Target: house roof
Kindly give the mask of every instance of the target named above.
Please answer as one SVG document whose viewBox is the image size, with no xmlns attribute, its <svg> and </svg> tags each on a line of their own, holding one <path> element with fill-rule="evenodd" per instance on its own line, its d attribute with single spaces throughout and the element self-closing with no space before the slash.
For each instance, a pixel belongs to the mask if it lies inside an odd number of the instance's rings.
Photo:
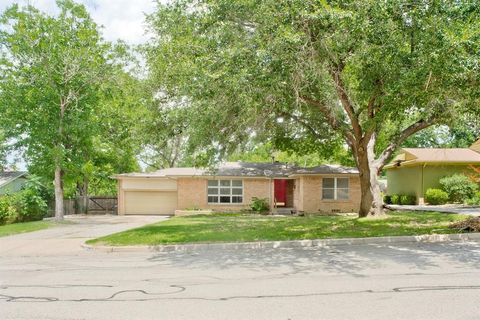
<svg viewBox="0 0 480 320">
<path fill-rule="evenodd" d="M 425 148 L 405 148 L 404 151 L 414 156 L 417 161 L 426 162 L 480 162 L 480 153 L 468 148 L 463 148 L 441 149 L 433 148 L 429 149 Z"/>
<path fill-rule="evenodd" d="M 0 171 L 0 187 L 2 187 L 15 180 L 27 174 L 27 172 L 21 171 Z"/>
<path fill-rule="evenodd" d="M 480 164 L 480 153 L 471 148 L 403 148 L 401 154 L 394 158 L 392 162 L 385 166 L 385 170 L 399 165 L 403 166 L 427 163 L 437 163 L 460 164 Z"/>
<path fill-rule="evenodd" d="M 357 168 L 352 168 L 335 165 L 323 165 L 309 168 L 296 166 L 278 162 L 272 163 L 233 162 L 226 162 L 213 169 L 205 169 L 189 167 L 187 168 L 168 168 L 149 173 L 130 173 L 117 175 L 115 178 L 130 177 L 185 177 L 205 176 L 246 177 L 286 177 L 302 175 L 329 174 L 358 174 Z"/>
</svg>

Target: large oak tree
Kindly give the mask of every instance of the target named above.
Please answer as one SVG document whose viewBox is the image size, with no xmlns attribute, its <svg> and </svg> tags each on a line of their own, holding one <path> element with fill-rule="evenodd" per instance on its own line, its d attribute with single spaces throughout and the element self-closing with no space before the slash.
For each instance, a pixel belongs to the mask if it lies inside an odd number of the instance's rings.
<svg viewBox="0 0 480 320">
<path fill-rule="evenodd" d="M 341 138 L 350 149 L 360 173 L 362 201 L 359 216 L 383 215 L 383 205 L 378 182 L 378 175 L 395 150 L 410 136 L 435 124 L 445 122 L 468 109 L 477 114 L 480 46 L 480 7 L 469 1 L 394 0 L 390 1 L 364 0 L 306 0 L 302 1 L 280 0 L 177 0 L 165 5 L 160 3 L 156 12 L 149 17 L 150 28 L 155 34 L 148 51 L 148 62 L 159 90 L 187 100 L 194 111 L 196 132 L 193 141 L 202 146 L 224 150 L 262 132 L 273 132 L 281 135 L 295 127 L 295 135 L 310 134 L 315 143 L 328 145 L 329 138 Z"/>
</svg>

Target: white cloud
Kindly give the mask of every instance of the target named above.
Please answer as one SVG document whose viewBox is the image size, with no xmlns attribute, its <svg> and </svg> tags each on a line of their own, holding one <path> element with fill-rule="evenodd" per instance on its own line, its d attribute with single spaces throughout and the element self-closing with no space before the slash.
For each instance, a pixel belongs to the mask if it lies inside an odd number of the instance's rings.
<svg viewBox="0 0 480 320">
<path fill-rule="evenodd" d="M 91 16 L 98 25 L 103 26 L 102 33 L 105 39 L 109 41 L 113 41 L 121 39 L 131 44 L 139 44 L 143 43 L 149 38 L 145 31 L 145 15 L 153 12 L 156 4 L 154 0 L 80 0 L 76 2 L 84 4 Z M 0 2 L 0 11 L 13 4 L 17 3 L 21 5 L 30 4 L 47 13 L 54 14 L 58 11 L 54 0 L 4 0 Z"/>
</svg>

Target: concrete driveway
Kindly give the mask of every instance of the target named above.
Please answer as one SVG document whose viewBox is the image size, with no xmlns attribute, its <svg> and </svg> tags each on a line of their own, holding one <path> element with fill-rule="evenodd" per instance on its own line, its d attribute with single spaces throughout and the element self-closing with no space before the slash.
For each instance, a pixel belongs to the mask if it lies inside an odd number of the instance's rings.
<svg viewBox="0 0 480 320">
<path fill-rule="evenodd" d="M 165 216 L 128 216 L 106 215 L 91 216 L 79 215 L 65 216 L 65 224 L 38 231 L 10 236 L 0 238 L 0 256 L 7 256 L 11 255 L 16 256 L 23 255 L 27 256 L 36 255 L 42 255 L 40 256 L 78 253 L 85 250 L 81 246 L 86 240 L 133 228 L 167 219 L 169 218 Z"/>
</svg>

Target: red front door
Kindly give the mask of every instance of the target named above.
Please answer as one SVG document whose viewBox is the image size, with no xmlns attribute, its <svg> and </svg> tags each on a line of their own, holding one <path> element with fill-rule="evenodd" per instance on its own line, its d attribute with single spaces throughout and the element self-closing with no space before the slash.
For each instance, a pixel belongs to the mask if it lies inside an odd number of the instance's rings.
<svg viewBox="0 0 480 320">
<path fill-rule="evenodd" d="M 287 196 L 287 180 L 283 179 L 275 179 L 274 182 L 274 195 L 277 206 L 286 206 Z"/>
</svg>

